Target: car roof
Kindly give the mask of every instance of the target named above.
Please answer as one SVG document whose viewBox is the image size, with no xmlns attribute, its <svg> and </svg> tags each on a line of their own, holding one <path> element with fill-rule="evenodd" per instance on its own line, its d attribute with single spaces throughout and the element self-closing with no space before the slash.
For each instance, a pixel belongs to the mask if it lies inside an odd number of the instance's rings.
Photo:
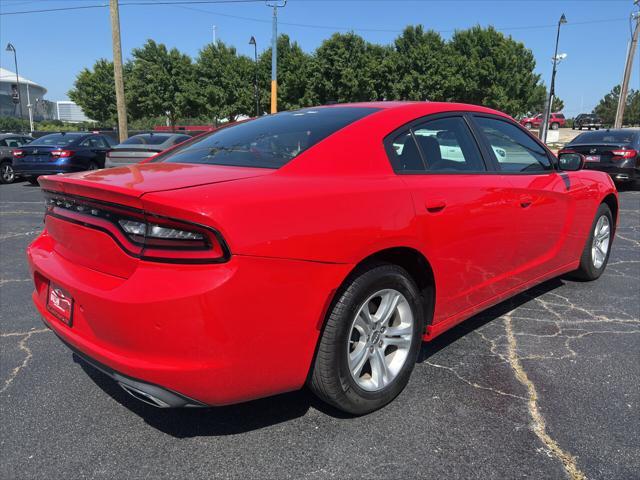
<svg viewBox="0 0 640 480">
<path fill-rule="evenodd" d="M 9 133 L 0 133 L 0 139 L 3 139 L 13 137 L 29 137 L 29 134 L 25 134 Z"/>
<path fill-rule="evenodd" d="M 448 102 L 414 101 L 375 101 L 371 102 L 339 103 L 313 107 L 309 108 L 325 108 L 348 107 L 375 108 L 387 112 L 397 111 L 401 110 L 404 112 L 414 114 L 418 116 L 433 114 L 441 112 L 458 111 L 467 111 L 471 112 L 492 114 L 510 118 L 510 116 L 502 112 L 489 108 L 477 105 L 471 104 Z"/>
</svg>

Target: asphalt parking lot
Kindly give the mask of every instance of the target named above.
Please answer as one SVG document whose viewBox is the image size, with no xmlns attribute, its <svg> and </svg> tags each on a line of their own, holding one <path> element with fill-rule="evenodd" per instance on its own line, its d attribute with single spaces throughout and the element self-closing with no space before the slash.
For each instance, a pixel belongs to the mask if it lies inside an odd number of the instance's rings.
<svg viewBox="0 0 640 480">
<path fill-rule="evenodd" d="M 640 191 L 621 192 L 621 218 L 608 269 L 598 282 L 581 283 L 562 278 L 550 281 L 472 319 L 425 346 L 407 389 L 388 407 L 362 418 L 349 418 L 324 405 L 303 391 L 226 408 L 166 411 L 140 404 L 101 374 L 80 363 L 42 324 L 30 300 L 31 284 L 23 250 L 42 227 L 43 206 L 39 189 L 24 183 L 0 186 L 0 479 L 160 478 L 385 478 L 554 478 L 640 479 Z"/>
</svg>

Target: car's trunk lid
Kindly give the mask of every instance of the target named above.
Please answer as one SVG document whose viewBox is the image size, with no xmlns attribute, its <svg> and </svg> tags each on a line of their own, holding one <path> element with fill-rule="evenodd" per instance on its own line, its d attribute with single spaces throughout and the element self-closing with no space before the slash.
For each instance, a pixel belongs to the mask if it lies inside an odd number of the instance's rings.
<svg viewBox="0 0 640 480">
<path fill-rule="evenodd" d="M 237 180 L 269 174 L 275 171 L 270 169 L 175 163 L 148 163 L 129 165 L 107 169 L 82 172 L 61 176 L 48 176 L 40 177 L 39 182 L 44 190 L 56 191 L 72 195 L 83 196 L 99 200 L 131 206 L 138 208 L 141 204 L 136 200 L 146 193 L 184 188 Z"/>
<path fill-rule="evenodd" d="M 22 156 L 18 158 L 18 161 L 26 163 L 32 163 L 51 162 L 57 160 L 58 158 L 51 155 L 51 151 L 63 149 L 65 147 L 58 146 L 32 146 L 26 145 L 18 149 L 24 152 Z"/>
<path fill-rule="evenodd" d="M 620 150 L 629 145 L 622 143 L 588 143 L 582 144 L 567 145 L 566 149 L 571 150 L 584 155 L 587 163 L 591 163 L 612 164 L 615 156 L 613 153 L 614 150 Z"/>
<path fill-rule="evenodd" d="M 133 146 L 124 148 L 126 147 L 112 149 L 107 154 L 109 161 L 114 164 L 122 163 L 124 164 L 131 163 L 135 163 L 158 154 L 163 150 L 160 148 L 155 148 L 147 146 Z"/>
<path fill-rule="evenodd" d="M 202 185 L 233 181 L 271 173 L 275 170 L 265 169 L 170 163 L 151 163 L 59 176 L 43 176 L 38 180 L 50 201 L 55 200 L 46 219 L 47 232 L 54 239 L 56 252 L 70 261 L 94 270 L 127 279 L 135 270 L 139 261 L 134 252 L 126 252 L 122 242 L 118 240 L 119 231 L 109 227 L 107 219 L 99 213 L 100 208 L 125 210 L 136 216 L 155 212 L 145 212 L 141 197 L 146 193 L 179 189 Z M 95 206 L 98 213 L 91 212 Z"/>
</svg>

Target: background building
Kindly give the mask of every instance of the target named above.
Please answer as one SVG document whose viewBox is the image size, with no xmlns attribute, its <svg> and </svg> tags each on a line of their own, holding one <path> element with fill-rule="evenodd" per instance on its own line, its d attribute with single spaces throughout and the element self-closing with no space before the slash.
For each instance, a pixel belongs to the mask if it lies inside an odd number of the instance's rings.
<svg viewBox="0 0 640 480">
<path fill-rule="evenodd" d="M 84 113 L 80 106 L 78 106 L 75 102 L 69 101 L 57 101 L 56 104 L 57 113 L 56 111 L 57 119 L 66 122 L 74 123 L 92 121 Z"/>
<path fill-rule="evenodd" d="M 33 114 L 33 119 L 36 121 L 48 120 L 56 118 L 56 114 L 54 104 L 48 101 L 43 98 L 47 91 L 44 87 L 30 80 L 20 76 L 19 79 L 19 93 L 22 105 L 23 117 L 26 121 L 29 117 L 28 110 L 28 103 L 31 102 Z M 13 102 L 13 97 L 18 91 L 16 76 L 15 72 L 0 67 L 0 116 L 20 117 L 20 105 Z"/>
</svg>

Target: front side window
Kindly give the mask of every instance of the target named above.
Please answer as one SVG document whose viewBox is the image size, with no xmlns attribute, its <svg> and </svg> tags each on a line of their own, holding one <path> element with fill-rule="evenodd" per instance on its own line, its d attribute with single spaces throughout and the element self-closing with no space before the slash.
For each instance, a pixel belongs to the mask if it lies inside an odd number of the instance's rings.
<svg viewBox="0 0 640 480">
<path fill-rule="evenodd" d="M 486 139 L 498 163 L 500 170 L 505 172 L 526 173 L 542 172 L 552 170 L 551 163 L 544 148 L 518 127 L 506 121 L 484 117 L 476 117 L 475 119 Z"/>
<path fill-rule="evenodd" d="M 162 155 L 157 161 L 170 162 L 269 168 L 280 168 L 309 148 L 335 132 L 364 117 L 379 110 L 375 108 L 359 107 L 327 107 L 323 108 L 309 108 L 266 116 L 221 129 L 199 140 Z"/>
</svg>

